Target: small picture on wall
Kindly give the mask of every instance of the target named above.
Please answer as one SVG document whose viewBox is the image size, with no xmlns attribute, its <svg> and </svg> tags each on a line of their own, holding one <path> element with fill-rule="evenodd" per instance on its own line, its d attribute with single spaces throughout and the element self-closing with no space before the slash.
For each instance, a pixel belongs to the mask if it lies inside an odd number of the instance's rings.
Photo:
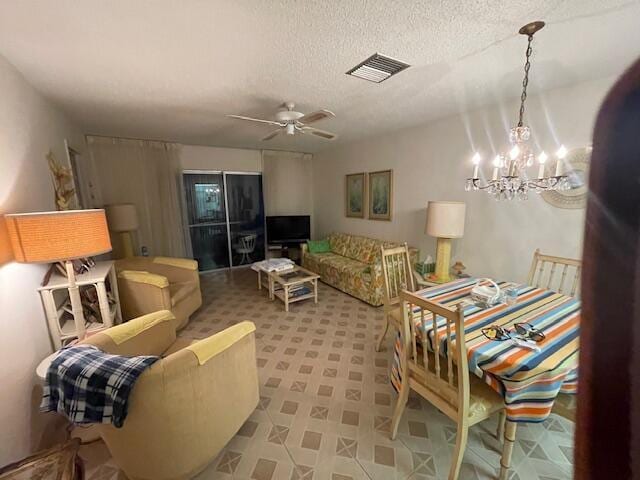
<svg viewBox="0 0 640 480">
<path fill-rule="evenodd" d="M 358 173 L 346 175 L 346 217 L 364 218 L 365 214 L 365 202 L 366 196 L 365 192 L 366 186 L 366 173 Z"/>
<path fill-rule="evenodd" d="M 368 174 L 369 180 L 369 219 L 390 221 L 392 216 L 393 186 L 392 170 L 386 170 L 384 171 L 371 172 Z"/>
</svg>

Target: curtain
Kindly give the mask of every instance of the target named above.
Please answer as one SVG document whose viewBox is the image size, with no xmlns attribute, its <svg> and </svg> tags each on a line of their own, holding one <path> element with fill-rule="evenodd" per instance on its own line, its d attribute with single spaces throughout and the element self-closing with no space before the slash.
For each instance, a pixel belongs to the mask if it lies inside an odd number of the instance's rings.
<svg viewBox="0 0 640 480">
<path fill-rule="evenodd" d="M 87 136 L 87 142 L 95 176 L 103 204 L 133 203 L 136 207 L 139 223 L 138 232 L 131 232 L 137 240 L 137 252 L 144 246 L 152 256 L 158 255 L 177 257 L 185 257 L 185 248 L 182 221 L 179 184 L 180 170 L 179 145 L 171 143 L 92 136 Z"/>
</svg>

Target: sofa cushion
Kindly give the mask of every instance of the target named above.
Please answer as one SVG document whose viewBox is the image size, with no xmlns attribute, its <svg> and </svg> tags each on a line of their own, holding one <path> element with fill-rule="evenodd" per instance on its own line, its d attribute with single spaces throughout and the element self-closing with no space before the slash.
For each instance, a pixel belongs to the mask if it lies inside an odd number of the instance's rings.
<svg viewBox="0 0 640 480">
<path fill-rule="evenodd" d="M 332 252 L 345 257 L 349 244 L 351 236 L 343 233 L 332 233 L 329 237 L 329 242 L 331 246 L 331 250 Z"/>
<path fill-rule="evenodd" d="M 177 283 L 173 283 L 169 285 L 169 289 L 171 300 L 171 304 L 173 308 L 176 305 L 196 291 L 197 285 L 193 282 L 179 282 Z"/>
<path fill-rule="evenodd" d="M 331 252 L 331 246 L 328 240 L 324 238 L 324 240 L 313 241 L 309 240 L 307 242 L 309 253 L 315 254 L 316 253 L 326 253 Z"/>
<path fill-rule="evenodd" d="M 346 256 L 357 261 L 368 264 L 372 262 L 372 250 L 377 243 L 377 241 L 371 238 L 356 236 L 351 236 Z"/>
</svg>

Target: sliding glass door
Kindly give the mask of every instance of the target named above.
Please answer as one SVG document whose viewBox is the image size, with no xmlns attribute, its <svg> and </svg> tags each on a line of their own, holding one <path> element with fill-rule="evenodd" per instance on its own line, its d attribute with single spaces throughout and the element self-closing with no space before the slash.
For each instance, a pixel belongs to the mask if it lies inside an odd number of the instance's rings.
<svg viewBox="0 0 640 480">
<path fill-rule="evenodd" d="M 260 174 L 188 171 L 183 173 L 183 182 L 189 235 L 194 259 L 198 261 L 200 271 L 206 271 L 246 265 L 265 259 L 264 210 L 262 188 L 262 178 Z"/>
</svg>

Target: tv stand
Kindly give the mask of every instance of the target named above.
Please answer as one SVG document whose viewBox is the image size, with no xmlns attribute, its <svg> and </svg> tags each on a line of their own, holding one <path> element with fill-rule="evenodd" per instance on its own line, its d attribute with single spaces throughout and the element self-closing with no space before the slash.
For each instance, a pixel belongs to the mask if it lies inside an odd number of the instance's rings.
<svg viewBox="0 0 640 480">
<path fill-rule="evenodd" d="M 274 243 L 267 245 L 267 258 L 288 258 L 292 260 L 297 264 L 300 264 L 301 258 L 301 250 L 300 245 L 307 242 L 306 238 L 298 240 Z"/>
</svg>

